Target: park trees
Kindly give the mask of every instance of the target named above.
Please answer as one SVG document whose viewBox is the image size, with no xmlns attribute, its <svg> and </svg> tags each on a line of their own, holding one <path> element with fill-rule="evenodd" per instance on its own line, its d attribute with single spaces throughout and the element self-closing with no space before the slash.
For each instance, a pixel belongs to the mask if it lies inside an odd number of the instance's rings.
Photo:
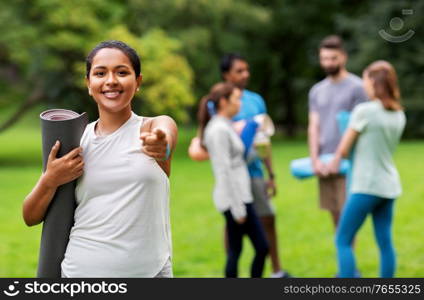
<svg viewBox="0 0 424 300">
<path fill-rule="evenodd" d="M 423 57 L 420 53 L 424 43 L 420 18 L 424 10 L 424 2 L 406 0 L 394 1 L 336 0 L 314 1 L 284 0 L 126 0 L 74 0 L 66 1 L 54 0 L 12 1 L 0 0 L 0 25 L 3 30 L 0 39 L 0 129 L 9 126 L 28 108 L 40 102 L 94 112 L 93 103 L 85 93 L 83 81 L 83 57 L 100 40 L 114 38 L 129 41 L 141 54 L 145 85 L 133 104 L 145 114 L 167 113 L 181 121 L 193 121 L 198 99 L 208 91 L 211 85 L 220 80 L 219 59 L 225 52 L 238 52 L 246 57 L 251 67 L 250 89 L 264 96 L 273 119 L 291 136 L 304 129 L 307 122 L 307 94 L 310 87 L 324 76 L 318 64 L 317 46 L 322 38 L 330 34 L 339 34 L 344 38 L 349 55 L 348 69 L 359 76 L 367 64 L 376 59 L 388 59 L 397 69 L 408 119 L 407 135 L 424 135 L 424 128 L 420 121 L 424 115 Z M 401 43 L 393 43 L 379 36 L 382 29 L 393 35 L 402 35 L 411 29 L 415 35 Z M 396 30 L 392 28 L 394 18 L 403 28 Z M 403 15 L 405 9 L 412 13 Z"/>
<path fill-rule="evenodd" d="M 84 58 L 91 48 L 102 40 L 117 39 L 126 41 L 138 50 L 142 58 L 142 72 L 145 72 L 143 91 L 134 103 L 136 107 L 142 106 L 144 115 L 167 113 L 179 121 L 188 121 L 188 116 L 185 108 L 194 102 L 192 91 L 193 72 L 185 57 L 180 54 L 181 43 L 176 39 L 171 37 L 164 31 L 155 27 L 150 27 L 142 33 L 133 32 L 126 24 L 127 8 L 122 1 L 106 0 L 75 0 L 71 1 L 49 0 L 34 0 L 29 3 L 17 0 L 4 3 L 0 12 L 0 23 L 3 33 L 0 37 L 0 109 L 10 111 L 1 115 L 0 131 L 12 125 L 28 110 L 35 105 L 40 103 L 94 113 L 95 109 L 94 104 L 87 95 L 84 83 L 85 69 Z"/>
</svg>

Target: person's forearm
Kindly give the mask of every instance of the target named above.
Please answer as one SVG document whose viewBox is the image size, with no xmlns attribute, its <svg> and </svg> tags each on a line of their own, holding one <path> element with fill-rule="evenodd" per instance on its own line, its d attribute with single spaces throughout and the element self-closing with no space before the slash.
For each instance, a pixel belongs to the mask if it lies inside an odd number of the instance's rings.
<svg viewBox="0 0 424 300">
<path fill-rule="evenodd" d="M 167 151 L 167 155 L 165 160 L 157 160 L 157 162 L 167 175 L 169 177 L 170 177 L 171 171 L 171 164 L 174 148 L 175 150 L 176 145 L 177 135 L 177 131 L 172 128 L 166 128 L 164 130 L 166 134 L 167 147 L 169 147 Z"/>
<path fill-rule="evenodd" d="M 44 220 L 45 214 L 50 203 L 57 189 L 57 186 L 52 185 L 44 173 L 40 178 L 36 185 L 27 197 L 25 198 L 23 206 L 23 216 L 25 223 L 29 226 L 37 225 Z"/>
<path fill-rule="evenodd" d="M 158 128 L 162 130 L 166 133 L 166 139 L 169 146 L 171 150 L 174 150 L 177 144 L 178 132 L 177 126 L 174 120 L 168 116 L 160 116 L 154 118 L 152 123 L 151 124 L 151 130 Z"/>
<path fill-rule="evenodd" d="M 274 170 L 273 172 L 272 161 L 272 156 L 271 149 L 269 154 L 270 155 L 263 160 L 265 165 L 270 179 L 274 179 L 275 175 Z"/>
<path fill-rule="evenodd" d="M 318 159 L 319 151 L 319 139 L 317 127 L 316 129 L 315 126 L 309 126 L 308 131 L 308 138 L 309 150 L 310 156 L 313 161 Z"/>
<path fill-rule="evenodd" d="M 178 131 L 177 126 L 174 120 L 168 116 L 159 116 L 152 119 L 149 126 L 145 129 L 148 131 L 154 131 L 155 129 L 159 129 L 163 131 L 166 135 L 166 140 L 168 149 L 167 151 L 167 155 L 165 160 L 157 160 L 158 165 L 160 166 L 167 175 L 169 177 L 171 173 L 171 162 L 173 153 L 176 147 L 178 136 Z"/>
<path fill-rule="evenodd" d="M 335 156 L 339 158 L 348 157 L 353 146 L 359 134 L 360 133 L 354 130 L 355 129 L 348 128 L 342 138 L 340 142 L 336 151 Z"/>
<path fill-rule="evenodd" d="M 230 207 L 231 212 L 234 218 L 238 219 L 246 216 L 245 206 L 239 192 L 234 189 L 237 187 L 237 181 L 240 174 L 234 174 L 234 170 L 232 166 L 231 155 L 231 150 L 232 146 L 230 140 L 230 135 L 228 131 L 219 130 L 215 130 L 210 133 L 210 138 L 207 139 L 207 146 L 210 156 L 210 160 L 215 178 L 215 188 L 220 190 L 215 194 L 219 194 L 219 200 L 227 203 Z"/>
</svg>

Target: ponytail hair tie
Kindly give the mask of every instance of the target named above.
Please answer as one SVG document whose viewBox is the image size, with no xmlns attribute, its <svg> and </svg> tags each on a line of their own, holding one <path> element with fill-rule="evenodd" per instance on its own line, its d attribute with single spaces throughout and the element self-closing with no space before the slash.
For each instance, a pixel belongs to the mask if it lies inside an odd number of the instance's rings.
<svg viewBox="0 0 424 300">
<path fill-rule="evenodd" d="M 208 112 L 211 117 L 216 114 L 215 106 L 213 101 L 210 98 L 207 102 L 207 106 Z"/>
</svg>

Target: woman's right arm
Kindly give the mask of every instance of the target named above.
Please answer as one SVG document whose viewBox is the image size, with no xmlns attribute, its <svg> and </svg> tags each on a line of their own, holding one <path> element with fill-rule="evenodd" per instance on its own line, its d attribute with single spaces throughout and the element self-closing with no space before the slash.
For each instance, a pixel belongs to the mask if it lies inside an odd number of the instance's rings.
<svg viewBox="0 0 424 300">
<path fill-rule="evenodd" d="M 227 130 L 232 130 L 220 128 L 212 133 L 207 146 L 216 179 L 215 179 L 220 189 L 220 195 L 223 199 L 222 200 L 229 202 L 231 213 L 235 221 L 242 224 L 245 221 L 246 213 L 245 205 L 240 197 L 234 190 L 235 183 L 234 182 L 235 178 L 232 176 L 231 157 L 231 138 Z"/>
<path fill-rule="evenodd" d="M 358 137 L 360 133 L 355 130 L 351 128 L 348 128 L 342 138 L 341 141 L 338 146 L 333 158 L 331 162 L 329 162 L 328 167 L 331 174 L 338 174 L 339 172 L 339 168 L 342 158 L 347 157 L 348 157 L 354 143 Z"/>
<path fill-rule="evenodd" d="M 84 163 L 81 156 L 82 148 L 80 147 L 74 149 L 62 157 L 57 159 L 56 157 L 60 147 L 60 143 L 58 140 L 53 147 L 49 155 L 46 170 L 40 177 L 37 183 L 31 192 L 26 197 L 23 204 L 23 219 L 28 226 L 36 225 L 43 221 L 47 209 L 56 191 L 59 186 L 74 180 L 82 175 Z"/>
</svg>

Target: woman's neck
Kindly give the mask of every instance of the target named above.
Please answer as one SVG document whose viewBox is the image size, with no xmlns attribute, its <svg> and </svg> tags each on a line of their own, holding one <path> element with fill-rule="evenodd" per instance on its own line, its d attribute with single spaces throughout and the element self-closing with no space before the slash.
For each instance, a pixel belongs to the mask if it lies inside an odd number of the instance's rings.
<svg viewBox="0 0 424 300">
<path fill-rule="evenodd" d="M 99 108 L 99 121 L 97 124 L 96 133 L 101 136 L 107 135 L 112 133 L 122 126 L 131 116 L 132 110 L 131 112 L 131 107 L 130 107 L 118 112 L 111 112 L 103 110 Z"/>
<path fill-rule="evenodd" d="M 229 116 L 227 112 L 225 111 L 221 111 L 217 112 L 217 114 L 218 115 L 227 119 L 231 120 L 233 116 Z"/>
</svg>

